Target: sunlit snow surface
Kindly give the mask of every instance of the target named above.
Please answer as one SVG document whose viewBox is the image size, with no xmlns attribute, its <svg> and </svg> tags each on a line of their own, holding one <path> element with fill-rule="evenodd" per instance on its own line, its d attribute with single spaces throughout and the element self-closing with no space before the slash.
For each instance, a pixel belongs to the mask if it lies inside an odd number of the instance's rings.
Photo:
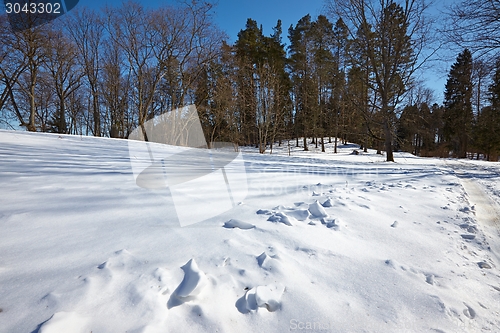
<svg viewBox="0 0 500 333">
<path fill-rule="evenodd" d="M 500 167 L 495 163 L 417 158 L 409 154 L 395 153 L 396 163 L 384 162 L 384 157 L 373 153 L 351 155 L 355 145 L 340 146 L 339 154 L 333 154 L 332 144 L 327 144 L 327 153 L 300 151 L 293 143 L 289 158 L 287 145 L 275 147 L 272 155 L 261 155 L 251 148 L 243 148 L 249 194 L 232 209 L 207 221 L 184 227 L 180 226 L 169 188 L 150 190 L 137 186 L 131 167 L 127 141 L 86 137 L 0 131 L 0 332 L 83 332 L 303 332 L 320 331 L 343 332 L 495 332 L 500 326 L 500 281 L 498 257 L 487 248 L 498 248 L 499 237 L 490 225 L 488 230 L 475 216 L 478 209 L 462 186 L 464 179 L 483 188 L 492 201 L 500 201 Z M 214 196 L 214 188 L 200 188 L 200 194 Z M 197 211 L 201 203 L 194 201 L 186 209 Z M 168 155 L 176 147 L 157 146 Z"/>
</svg>

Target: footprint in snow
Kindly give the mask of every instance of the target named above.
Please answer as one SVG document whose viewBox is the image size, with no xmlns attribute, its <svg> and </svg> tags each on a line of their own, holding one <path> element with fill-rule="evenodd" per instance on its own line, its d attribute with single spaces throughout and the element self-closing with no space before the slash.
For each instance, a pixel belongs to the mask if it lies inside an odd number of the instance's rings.
<svg viewBox="0 0 500 333">
<path fill-rule="evenodd" d="M 127 267 L 136 266 L 140 263 L 130 252 L 125 249 L 121 249 L 123 250 L 116 251 L 114 256 L 110 258 L 96 267 L 101 270 L 106 269 L 113 271 L 122 270 Z"/>
<path fill-rule="evenodd" d="M 464 315 L 470 319 L 474 319 L 476 317 L 476 313 L 474 309 L 473 309 L 465 303 L 464 304 L 466 307 L 467 308 L 463 310 Z"/>
<path fill-rule="evenodd" d="M 427 274 L 425 275 L 426 277 L 426 283 L 431 284 L 429 285 L 434 285 L 434 277 L 436 277 L 432 274 Z"/>
<path fill-rule="evenodd" d="M 469 213 L 473 211 L 474 210 L 467 206 L 464 207 L 460 208 L 459 207 L 459 211 L 465 213 Z"/>
<path fill-rule="evenodd" d="M 478 232 L 477 227 L 473 225 L 466 223 L 460 225 L 460 228 L 464 229 L 468 232 L 472 234 L 474 234 Z"/>
<path fill-rule="evenodd" d="M 491 269 L 491 267 L 488 263 L 484 262 L 479 262 L 478 265 L 481 269 Z"/>
<path fill-rule="evenodd" d="M 471 240 L 475 239 L 476 236 L 473 234 L 461 234 L 461 237 L 466 240 Z"/>
</svg>

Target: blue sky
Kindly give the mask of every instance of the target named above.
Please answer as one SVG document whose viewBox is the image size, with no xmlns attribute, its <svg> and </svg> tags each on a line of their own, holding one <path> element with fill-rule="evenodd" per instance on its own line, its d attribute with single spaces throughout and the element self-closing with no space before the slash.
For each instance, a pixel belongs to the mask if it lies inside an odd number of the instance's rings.
<svg viewBox="0 0 500 333">
<path fill-rule="evenodd" d="M 244 28 L 247 18 L 251 18 L 255 20 L 263 26 L 264 34 L 268 35 L 272 33 L 272 29 L 276 24 L 278 19 L 282 19 L 283 39 L 284 44 L 288 44 L 287 33 L 288 35 L 288 29 L 291 24 L 295 25 L 299 19 L 309 13 L 313 18 L 322 13 L 324 4 L 324 0 L 249 0 L 242 1 L 228 0 L 218 0 L 218 4 L 215 10 L 215 20 L 218 26 L 228 34 L 230 42 L 234 42 L 239 31 Z M 436 64 L 433 68 L 426 70 L 424 77 L 426 85 L 436 91 L 435 101 L 441 103 L 443 99 L 443 93 L 448 71 L 456 56 L 452 53 L 446 61 Z M 84 6 L 95 8 L 99 8 L 107 4 L 118 5 L 123 1 L 119 0 L 80 0 L 77 7 Z M 176 0 L 142 0 L 141 3 L 147 7 L 156 7 L 166 3 L 173 4 Z M 433 5 L 438 8 L 455 0 L 440 0 Z M 432 14 L 436 14 L 439 12 L 435 9 Z"/>
<path fill-rule="evenodd" d="M 295 25 L 299 19 L 308 14 L 314 17 L 321 13 L 321 10 L 324 4 L 323 0 L 290 0 L 286 1 L 280 0 L 264 0 L 242 1 L 220 0 L 217 12 L 217 21 L 220 27 L 228 33 L 231 41 L 235 41 L 237 37 L 237 33 L 244 28 L 247 18 L 251 18 L 263 25 L 264 34 L 268 35 L 272 33 L 272 29 L 276 24 L 278 19 L 282 19 L 283 37 L 283 41 L 287 42 L 288 29 L 291 24 Z"/>
<path fill-rule="evenodd" d="M 219 0 L 215 12 L 215 19 L 218 26 L 228 34 L 231 42 L 235 41 L 240 30 L 244 29 L 247 18 L 251 18 L 263 25 L 264 32 L 267 36 L 272 33 L 272 29 L 276 24 L 278 19 L 282 20 L 284 42 L 287 42 L 286 38 L 288 29 L 291 24 L 295 25 L 299 19 L 309 13 L 313 18 L 322 12 L 321 10 L 324 4 L 324 0 L 253 0 L 249 1 Z M 86 6 L 94 8 L 99 8 L 105 4 L 118 5 L 123 1 L 120 0 L 80 0 L 78 6 Z M 147 7 L 156 7 L 166 3 L 173 4 L 175 0 L 142 0 L 141 3 Z"/>
</svg>

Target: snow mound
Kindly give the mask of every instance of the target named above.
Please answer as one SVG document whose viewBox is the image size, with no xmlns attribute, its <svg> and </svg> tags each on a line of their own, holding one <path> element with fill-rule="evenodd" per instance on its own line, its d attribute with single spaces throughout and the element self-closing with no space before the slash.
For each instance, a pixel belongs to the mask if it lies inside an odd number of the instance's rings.
<svg viewBox="0 0 500 333">
<path fill-rule="evenodd" d="M 315 202 L 309 205 L 309 211 L 314 217 L 319 218 L 323 217 L 327 217 L 328 215 L 323 207 L 323 206 L 320 205 L 318 201 L 315 201 Z"/>
<path fill-rule="evenodd" d="M 326 225 L 327 228 L 330 228 L 337 231 L 340 230 L 340 221 L 337 219 L 328 219 L 322 218 L 321 221 L 322 224 Z"/>
<path fill-rule="evenodd" d="M 234 228 L 245 229 L 250 229 L 255 228 L 255 225 L 245 222 L 236 219 L 232 219 L 224 223 L 226 224 L 222 227 L 227 228 Z"/>
<path fill-rule="evenodd" d="M 280 222 L 289 226 L 293 226 L 292 222 L 297 222 L 297 220 L 296 219 L 281 212 L 276 212 L 278 213 L 275 213 L 268 218 L 268 221 L 275 222 Z"/>
<path fill-rule="evenodd" d="M 184 278 L 180 284 L 174 292 L 175 295 L 182 298 L 185 298 L 189 296 L 193 296 L 198 295 L 206 284 L 206 277 L 204 273 L 199 269 L 197 264 L 194 259 L 190 259 L 185 265 L 180 268 L 184 271 Z"/>
<path fill-rule="evenodd" d="M 251 289 L 247 291 L 243 297 L 244 302 L 243 303 L 244 307 L 243 312 L 247 313 L 257 311 L 260 307 L 264 307 L 270 312 L 274 312 L 280 309 L 281 305 L 281 298 L 286 288 L 281 284 L 272 284 L 270 285 L 262 286 L 258 286 Z"/>
<path fill-rule="evenodd" d="M 258 265 L 263 269 L 267 271 L 275 271 L 275 272 L 279 271 L 278 259 L 277 255 L 267 255 L 265 251 L 258 256 L 256 257 Z"/>
<path fill-rule="evenodd" d="M 328 208 L 333 206 L 333 201 L 330 199 L 332 198 L 328 198 L 322 205 L 323 207 L 327 207 Z"/>
<path fill-rule="evenodd" d="M 299 209 L 295 210 L 292 210 L 286 213 L 292 217 L 298 220 L 299 221 L 305 221 L 310 215 L 309 211 L 306 209 Z"/>
<path fill-rule="evenodd" d="M 42 325 L 38 332 L 41 333 L 59 333 L 63 332 L 68 333 L 86 333 L 90 331 L 87 325 L 88 320 L 85 318 L 74 312 L 57 312 L 46 322 Z"/>
</svg>

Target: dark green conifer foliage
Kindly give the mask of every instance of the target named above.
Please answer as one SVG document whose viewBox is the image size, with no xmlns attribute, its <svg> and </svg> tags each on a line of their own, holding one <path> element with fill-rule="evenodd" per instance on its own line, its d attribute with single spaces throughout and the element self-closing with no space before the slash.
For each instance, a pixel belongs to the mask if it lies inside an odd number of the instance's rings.
<svg viewBox="0 0 500 333">
<path fill-rule="evenodd" d="M 472 72 L 472 56 L 469 50 L 465 49 L 462 53 L 459 54 L 456 61 L 452 66 L 448 76 L 445 91 L 445 98 L 444 105 L 445 109 L 444 116 L 444 125 L 443 132 L 445 139 L 448 143 L 450 149 L 455 157 L 463 158 L 467 157 L 467 149 L 471 138 L 474 119 L 471 100 L 472 98 L 472 82 L 471 78 Z"/>
<path fill-rule="evenodd" d="M 500 58 L 496 63 L 495 71 L 493 77 L 493 81 L 489 88 L 490 98 L 490 105 L 482 109 L 477 118 L 477 124 L 475 130 L 475 135 L 476 147 L 485 154 L 488 160 L 498 160 L 498 156 L 500 153 Z"/>
</svg>

